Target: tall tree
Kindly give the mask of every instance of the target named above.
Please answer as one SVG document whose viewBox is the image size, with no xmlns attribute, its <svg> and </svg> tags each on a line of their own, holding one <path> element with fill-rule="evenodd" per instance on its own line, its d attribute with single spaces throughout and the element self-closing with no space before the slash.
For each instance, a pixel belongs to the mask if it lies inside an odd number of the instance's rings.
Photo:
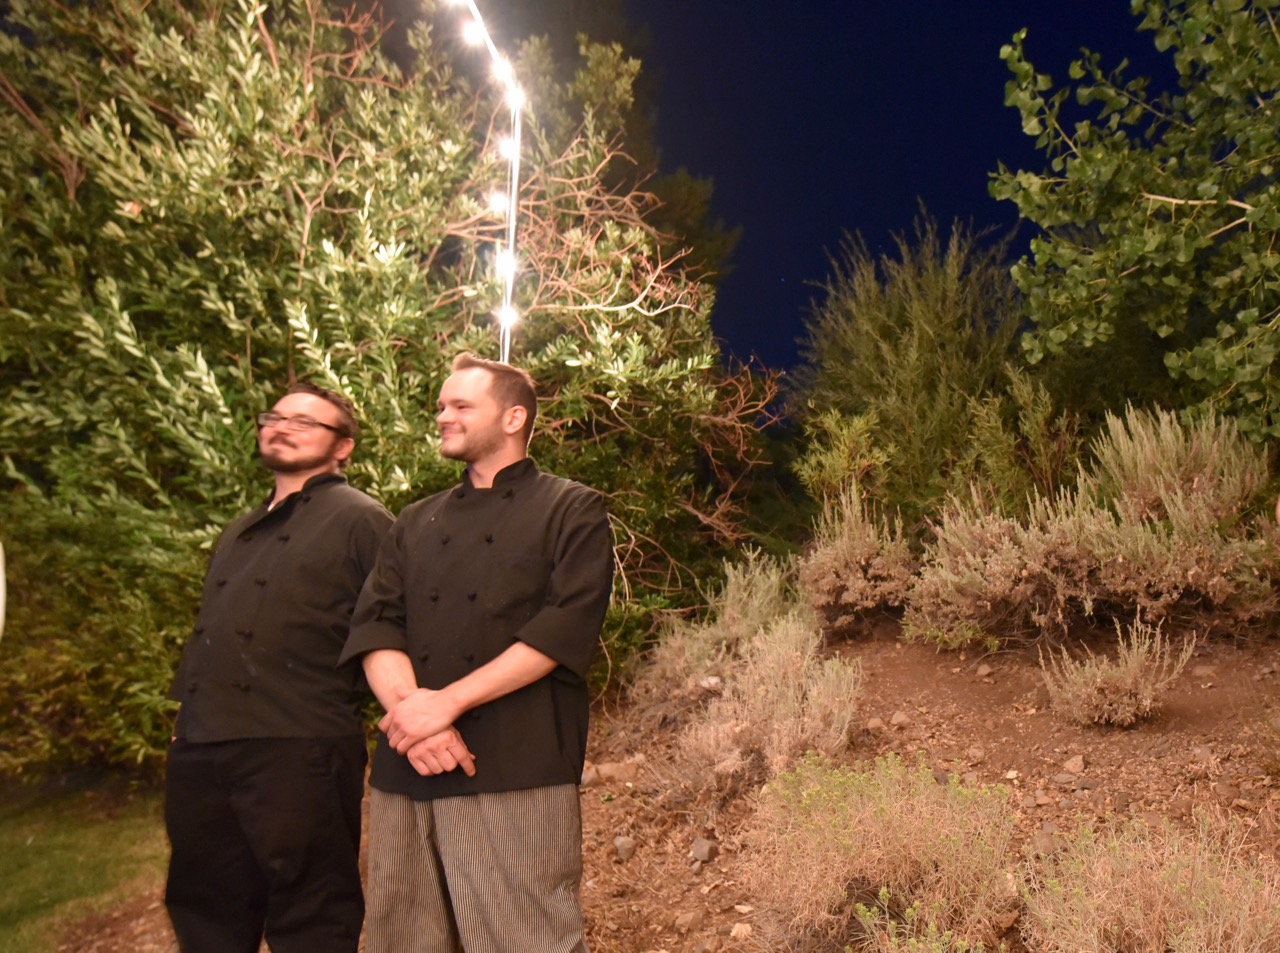
<svg viewBox="0 0 1280 953">
<path fill-rule="evenodd" d="M 12 3 L 0 43 L 0 366 L 0 453 L 8 472 L 0 519 L 11 560 L 13 617 L 0 684 L 0 761 L 150 759 L 165 737 L 163 692 L 212 531 L 258 491 L 250 421 L 293 377 L 308 377 L 351 394 L 364 421 L 363 437 L 349 476 L 392 508 L 453 482 L 457 471 L 435 453 L 432 402 L 454 352 L 495 350 L 492 313 L 502 294 L 492 255 L 503 226 L 484 200 L 506 177 L 497 141 L 505 107 L 494 92 L 459 76 L 453 50 L 423 22 L 410 35 L 417 59 L 405 73 L 379 52 L 379 23 L 369 15 L 335 13 L 319 0 L 215 0 L 194 4 L 160 0 L 71 5 L 43 1 Z M 533 52 L 516 67 L 542 94 L 540 111 L 527 116 L 515 359 L 535 375 L 546 398 L 536 453 L 543 465 L 598 486 L 611 497 L 623 607 L 680 599 L 737 533 L 740 490 L 756 460 L 754 423 L 772 382 L 725 371 L 707 320 L 708 290 L 662 259 L 646 193 L 610 186 L 602 175 L 620 148 L 616 108 L 631 75 L 615 50 L 587 45 L 571 83 L 546 76 Z"/>
<path fill-rule="evenodd" d="M 1177 384 L 1161 395 L 1184 406 L 1234 413 L 1242 430 L 1257 441 L 1280 435 L 1280 381 L 1273 366 L 1280 349 L 1280 213 L 1277 163 L 1280 159 L 1280 29 L 1277 0 L 1131 0 L 1139 29 L 1151 32 L 1157 49 L 1171 52 L 1179 83 L 1177 91 L 1153 92 L 1149 78 L 1127 79 L 1122 64 L 1110 73 L 1089 51 L 1069 68 L 1076 100 L 1087 118 L 1069 120 L 1071 86 L 1058 89 L 1025 58 L 1023 30 L 1001 52 L 1012 73 L 1005 101 L 1020 111 L 1024 129 L 1045 152 L 1049 167 L 1042 172 L 1002 168 L 992 177 L 992 194 L 1011 201 L 1041 230 L 1013 272 L 1036 328 L 1022 340 L 1032 361 L 1095 349 L 1125 356 L 1137 392 L 1118 396 L 1154 396 L 1145 354 L 1162 363 Z M 1096 362 L 1095 374 L 1115 380 L 1116 361 Z"/>
</svg>

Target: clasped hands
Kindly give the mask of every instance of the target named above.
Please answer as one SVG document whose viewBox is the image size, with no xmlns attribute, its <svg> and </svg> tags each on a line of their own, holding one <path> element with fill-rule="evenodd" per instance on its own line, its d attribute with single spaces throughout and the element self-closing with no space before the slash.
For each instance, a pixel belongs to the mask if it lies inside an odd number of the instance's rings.
<svg viewBox="0 0 1280 953">
<path fill-rule="evenodd" d="M 419 774 L 426 776 L 446 773 L 459 768 L 469 777 L 475 775 L 474 757 L 453 724 L 461 712 L 450 705 L 446 693 L 419 688 L 402 698 L 379 722 L 379 726 L 397 752 L 406 755 L 410 763 Z"/>
</svg>

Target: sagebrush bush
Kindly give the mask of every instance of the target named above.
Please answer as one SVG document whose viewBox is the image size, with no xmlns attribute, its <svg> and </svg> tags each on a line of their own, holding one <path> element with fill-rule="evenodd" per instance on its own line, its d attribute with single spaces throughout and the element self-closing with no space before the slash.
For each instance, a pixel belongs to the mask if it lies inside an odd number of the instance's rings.
<svg viewBox="0 0 1280 953">
<path fill-rule="evenodd" d="M 1271 617 L 1278 607 L 1275 581 L 1278 569 L 1273 533 L 1243 520 L 1258 482 L 1259 455 L 1229 426 L 1196 425 L 1178 438 L 1180 425 L 1175 418 L 1131 410 L 1122 423 L 1113 417 L 1108 434 L 1095 445 L 1098 471 L 1081 470 L 1076 486 L 1048 496 L 1034 494 L 1023 517 L 1003 514 L 980 492 L 950 499 L 922 553 L 920 574 L 911 590 L 905 624 L 908 632 L 952 644 L 974 637 L 999 640 L 1065 632 L 1085 619 L 1142 616 L 1208 632 L 1216 628 L 1235 632 Z M 1253 474 L 1244 478 L 1225 471 L 1238 466 Z M 1203 445 L 1212 439 L 1223 446 L 1210 450 Z"/>
<path fill-rule="evenodd" d="M 921 558 L 922 567 L 910 594 L 909 607 L 904 622 L 908 633 L 956 645 L 975 637 L 1004 641 L 1068 629 L 1080 616 L 1091 615 L 1097 596 L 1093 573 L 1096 563 L 1095 543 L 1115 520 L 1110 514 L 1071 490 L 1062 490 L 1050 499 L 1034 495 L 1025 518 L 1000 514 L 977 491 L 967 500 L 952 498 Z"/>
<path fill-rule="evenodd" d="M 916 569 L 916 563 L 900 523 L 880 518 L 865 501 L 857 484 L 853 482 L 837 497 L 826 502 L 817 523 L 811 550 L 798 564 L 798 584 L 829 629 L 839 629 L 869 614 L 901 608 L 905 603 Z"/>
<path fill-rule="evenodd" d="M 695 715 L 706 701 L 718 694 L 729 669 L 737 661 L 741 647 L 772 622 L 786 615 L 793 601 L 790 565 L 752 550 L 737 562 L 726 562 L 723 587 L 708 598 L 708 606 L 700 619 L 676 618 L 637 674 L 630 693 L 638 714 L 651 720 L 680 723 Z"/>
<path fill-rule="evenodd" d="M 696 786 L 711 783 L 728 789 L 761 780 L 790 766 L 797 757 L 811 750 L 834 756 L 846 747 L 861 691 L 861 670 L 857 661 L 821 657 L 822 637 L 815 618 L 807 608 L 798 607 L 771 621 L 740 647 L 739 659 L 725 670 L 722 694 L 710 701 L 703 712 L 685 728 L 678 740 L 676 759 L 678 773 Z"/>
<path fill-rule="evenodd" d="M 1035 870 L 1020 923 L 1028 947 L 1038 953 L 1072 953 L 1107 950 L 1158 951 L 1162 953 L 1270 953 L 1280 949 L 1280 872 L 1273 858 L 1250 856 L 1232 828 L 1203 818 L 1197 831 L 1188 834 L 1165 824 L 1154 826 L 1138 820 L 1109 825 L 1097 832 L 1083 825 Z"/>
<path fill-rule="evenodd" d="M 1040 665 L 1053 710 L 1079 724 L 1130 726 L 1158 710 L 1161 697 L 1187 664 L 1197 643 L 1194 636 L 1188 637 L 1179 650 L 1170 646 L 1159 625 L 1151 626 L 1136 620 L 1124 631 L 1117 622 L 1117 647 L 1115 659 L 1096 655 L 1086 648 L 1086 657 L 1078 660 L 1071 657 L 1065 648 L 1058 652 L 1040 653 Z"/>
<path fill-rule="evenodd" d="M 1267 483 L 1268 475 L 1265 452 L 1242 437 L 1233 418 L 1209 417 L 1185 423 L 1170 411 L 1129 408 L 1123 419 L 1108 412 L 1102 433 L 1092 442 L 1091 480 L 1125 521 L 1175 519 L 1177 510 L 1204 522 L 1201 528 L 1225 529 L 1239 524 L 1254 495 Z M 1195 496 L 1195 506 L 1183 502 L 1187 496 Z"/>
<path fill-rule="evenodd" d="M 891 931 L 866 924 L 867 909 L 875 909 L 871 919 L 894 924 L 900 936 L 910 910 L 911 929 L 918 936 L 952 934 L 948 942 L 987 943 L 1000 934 L 1019 904 L 1013 816 L 1006 806 L 1008 794 L 1004 788 L 967 788 L 954 781 L 940 785 L 926 765 L 910 766 L 893 755 L 861 768 L 837 766 L 811 756 L 775 778 L 762 790 L 748 836 L 755 853 L 747 875 L 748 888 L 760 902 L 765 926 L 776 946 L 792 945 L 810 950 L 877 949 L 877 933 Z"/>
</svg>

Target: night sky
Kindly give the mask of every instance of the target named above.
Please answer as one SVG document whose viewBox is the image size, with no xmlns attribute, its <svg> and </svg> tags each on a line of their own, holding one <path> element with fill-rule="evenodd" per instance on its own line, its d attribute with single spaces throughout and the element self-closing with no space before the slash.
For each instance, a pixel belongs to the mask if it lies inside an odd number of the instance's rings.
<svg viewBox="0 0 1280 953">
<path fill-rule="evenodd" d="M 1040 171 L 1045 162 L 1021 131 L 1017 111 L 1002 104 L 1008 70 L 997 54 L 1018 28 L 1028 27 L 1027 52 L 1033 64 L 1061 83 L 1082 45 L 1100 53 L 1108 69 L 1127 56 L 1133 65 L 1126 75 L 1153 75 L 1167 87 L 1173 74 L 1171 59 L 1154 51 L 1150 32 L 1139 33 L 1127 0 L 791 0 L 630 0 L 632 19 L 651 33 L 644 66 L 658 78 L 657 133 L 664 171 L 680 166 L 715 181 L 714 215 L 744 230 L 729 276 L 723 281 L 712 319 L 717 333 L 734 355 L 785 368 L 794 362 L 803 318 L 844 232 L 859 232 L 876 251 L 892 249 L 891 234 L 910 230 L 921 200 L 943 226 L 958 218 L 1007 233 L 1016 223 L 1016 209 L 988 197 L 987 182 L 998 163 Z M 1017 238 L 1023 247 L 1030 228 L 1023 225 Z"/>
</svg>

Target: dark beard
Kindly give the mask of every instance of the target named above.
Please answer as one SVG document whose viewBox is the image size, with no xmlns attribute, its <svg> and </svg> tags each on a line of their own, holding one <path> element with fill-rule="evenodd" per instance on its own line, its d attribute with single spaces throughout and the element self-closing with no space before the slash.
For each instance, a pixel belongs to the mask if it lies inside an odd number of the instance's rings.
<svg viewBox="0 0 1280 953">
<path fill-rule="evenodd" d="M 270 472 L 283 474 L 301 472 L 318 468 L 332 461 L 333 444 L 327 451 L 307 457 L 301 457 L 290 460 L 281 460 L 273 448 L 269 446 L 266 450 L 259 449 L 259 462 Z"/>
</svg>

